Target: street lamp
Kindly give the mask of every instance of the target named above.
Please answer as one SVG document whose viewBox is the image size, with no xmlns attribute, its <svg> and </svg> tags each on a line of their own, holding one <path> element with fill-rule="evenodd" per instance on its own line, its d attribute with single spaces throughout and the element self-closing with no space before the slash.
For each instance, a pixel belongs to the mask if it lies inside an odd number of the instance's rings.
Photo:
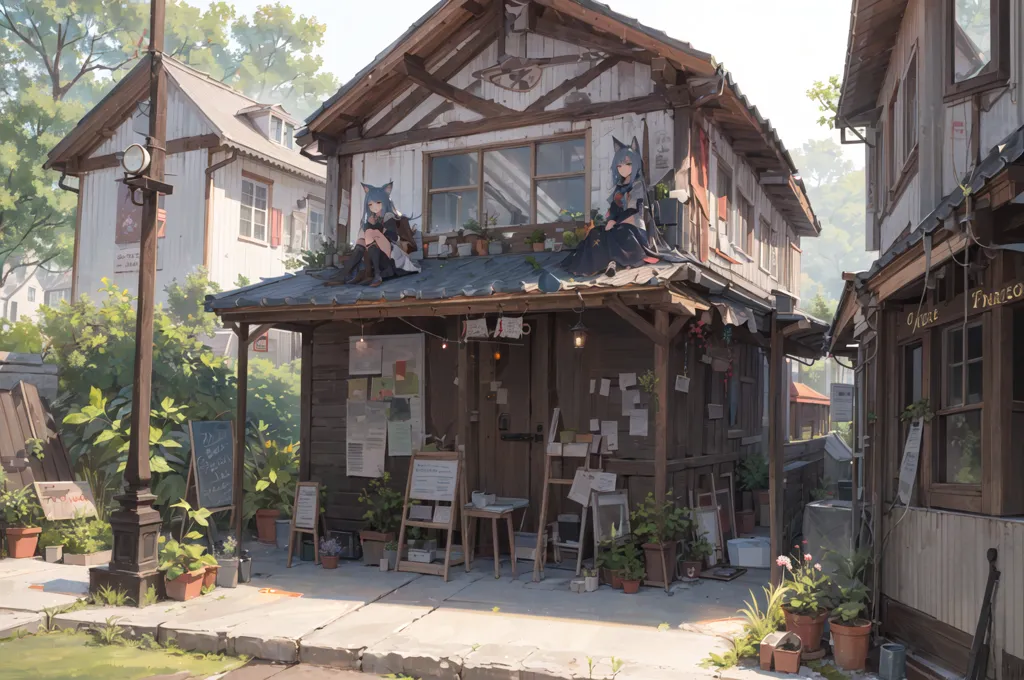
<svg viewBox="0 0 1024 680">
<path fill-rule="evenodd" d="M 121 161 L 121 165 L 127 174 L 133 176 L 140 176 L 149 168 L 151 161 L 151 157 L 149 151 L 144 147 L 136 142 L 127 147 L 123 154 Z"/>
</svg>

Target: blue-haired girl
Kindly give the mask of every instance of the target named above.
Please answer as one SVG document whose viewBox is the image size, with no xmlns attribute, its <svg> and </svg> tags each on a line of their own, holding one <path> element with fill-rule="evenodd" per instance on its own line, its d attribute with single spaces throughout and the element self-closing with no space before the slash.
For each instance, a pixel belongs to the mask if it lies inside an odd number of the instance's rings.
<svg viewBox="0 0 1024 680">
<path fill-rule="evenodd" d="M 346 263 L 343 272 L 345 282 L 367 284 L 374 287 L 379 286 L 384 280 L 406 274 L 420 272 L 419 267 L 409 258 L 399 243 L 399 222 L 403 217 L 391 201 L 392 181 L 379 188 L 363 183 L 365 193 L 364 208 L 359 235 L 352 253 Z M 369 267 L 359 265 L 368 259 Z"/>
</svg>

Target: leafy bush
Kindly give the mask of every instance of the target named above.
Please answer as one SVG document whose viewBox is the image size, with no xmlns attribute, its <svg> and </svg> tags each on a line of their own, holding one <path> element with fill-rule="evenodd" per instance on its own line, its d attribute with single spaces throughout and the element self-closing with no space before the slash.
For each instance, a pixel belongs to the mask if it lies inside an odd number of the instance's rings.
<svg viewBox="0 0 1024 680">
<path fill-rule="evenodd" d="M 768 463 L 765 457 L 757 452 L 749 455 L 741 461 L 738 467 L 738 485 L 741 490 L 752 491 L 767 489 L 769 481 L 769 474 Z"/>
<path fill-rule="evenodd" d="M 22 317 L 19 321 L 15 322 L 0 318 L 0 351 L 35 354 L 41 354 L 44 346 L 44 338 L 37 324 L 28 317 Z"/>
<path fill-rule="evenodd" d="M 7 476 L 3 475 L 0 479 L 0 508 L 7 526 L 20 528 L 37 527 L 42 513 L 37 501 L 33 487 L 27 486 L 14 490 L 4 490 Z"/>
<path fill-rule="evenodd" d="M 362 518 L 366 521 L 368 530 L 384 533 L 394 532 L 400 527 L 404 498 L 403 494 L 390 487 L 391 477 L 390 473 L 384 472 L 381 478 L 371 480 L 367 488 L 362 489 L 357 501 L 368 506 Z"/>
<path fill-rule="evenodd" d="M 66 553 L 78 555 L 89 554 L 111 549 L 113 545 L 113 538 L 111 525 L 107 522 L 99 519 L 88 520 L 81 518 L 61 523 L 59 530 Z"/>
<path fill-rule="evenodd" d="M 247 458 L 245 465 L 243 517 L 248 521 L 259 509 L 277 509 L 284 515 L 291 513 L 299 471 L 299 459 L 298 446 L 292 442 L 281 448 L 274 439 L 263 440 L 262 446 L 250 446 L 251 459 Z"/>
<path fill-rule="evenodd" d="M 638 504 L 636 508 L 631 514 L 631 523 L 633 534 L 643 543 L 667 544 L 678 540 L 690 534 L 693 522 L 689 517 L 689 511 L 684 508 L 676 507 L 672 501 L 668 500 L 658 504 L 653 493 L 648 493 L 644 501 Z"/>
<path fill-rule="evenodd" d="M 165 579 L 169 581 L 174 580 L 185 573 L 195 571 L 204 567 L 217 565 L 217 561 L 212 555 L 206 554 L 206 548 L 202 544 L 180 542 L 173 540 L 166 540 L 161 536 L 162 545 L 160 553 L 158 570 L 165 572 Z M 204 527 L 208 526 L 208 519 L 211 515 L 210 511 L 204 508 L 200 508 L 193 510 L 187 501 L 182 500 L 170 507 L 185 509 L 189 523 L 188 530 L 184 538 L 190 541 L 194 541 L 202 539 L 204 535 L 195 529 L 196 525 Z"/>
</svg>

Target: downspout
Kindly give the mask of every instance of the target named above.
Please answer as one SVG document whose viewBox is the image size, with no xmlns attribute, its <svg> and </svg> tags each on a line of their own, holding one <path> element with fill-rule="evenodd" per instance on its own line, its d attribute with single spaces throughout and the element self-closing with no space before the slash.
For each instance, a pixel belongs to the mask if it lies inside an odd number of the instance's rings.
<svg viewBox="0 0 1024 680">
<path fill-rule="evenodd" d="M 203 265 L 209 277 L 210 273 L 210 256 L 211 246 L 210 242 L 211 232 L 210 225 L 213 182 L 213 174 L 218 170 L 234 162 L 238 156 L 237 148 L 232 150 L 230 156 L 216 163 L 211 164 L 215 153 L 226 150 L 223 146 L 210 149 L 208 157 L 208 166 L 205 171 L 206 178 L 205 187 L 205 206 L 203 252 Z"/>
<path fill-rule="evenodd" d="M 59 188 L 76 194 L 77 199 L 73 251 L 71 293 L 70 302 L 74 303 L 77 298 L 77 282 L 80 239 L 80 231 L 82 215 L 82 206 L 83 200 L 81 192 L 81 186 L 82 178 L 78 176 L 79 182 L 79 187 L 73 187 L 65 183 L 67 176 L 63 170 L 58 181 Z"/>
</svg>

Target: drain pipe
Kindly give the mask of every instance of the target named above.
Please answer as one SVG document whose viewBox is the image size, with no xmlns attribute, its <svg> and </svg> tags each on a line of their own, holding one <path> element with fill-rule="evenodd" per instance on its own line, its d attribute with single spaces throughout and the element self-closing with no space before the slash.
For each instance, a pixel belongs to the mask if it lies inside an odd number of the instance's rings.
<svg viewBox="0 0 1024 680">
<path fill-rule="evenodd" d="M 58 181 L 58 185 L 61 189 L 77 194 L 79 194 L 80 189 L 66 184 L 65 179 L 67 178 L 67 174 L 62 172 L 62 173 Z"/>
<path fill-rule="evenodd" d="M 216 152 L 227 150 L 222 146 L 210 150 L 209 155 L 208 167 L 205 171 L 206 178 L 205 187 L 205 205 L 203 255 L 203 265 L 207 270 L 207 275 L 210 275 L 210 237 L 211 233 L 210 226 L 211 197 L 213 185 L 213 174 L 218 170 L 234 162 L 238 157 L 238 149 L 233 149 L 228 157 L 216 163 L 209 164 Z"/>
</svg>

